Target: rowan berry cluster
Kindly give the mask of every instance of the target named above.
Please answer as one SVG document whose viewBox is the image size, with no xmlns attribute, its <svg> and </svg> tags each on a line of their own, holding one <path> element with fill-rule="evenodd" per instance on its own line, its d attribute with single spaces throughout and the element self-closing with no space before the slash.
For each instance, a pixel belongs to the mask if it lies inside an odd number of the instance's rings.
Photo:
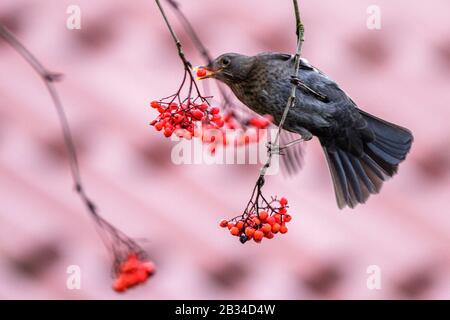
<svg viewBox="0 0 450 320">
<path fill-rule="evenodd" d="M 202 123 L 209 128 L 219 129 L 224 126 L 224 121 L 220 113 L 219 107 L 210 107 L 206 100 L 201 99 L 199 103 L 195 100 L 189 99 L 181 103 L 174 102 L 173 100 L 169 102 L 161 101 L 152 101 L 149 105 L 160 113 L 158 117 L 150 123 L 158 131 L 162 131 L 166 137 L 170 137 L 175 133 L 178 137 L 182 138 L 190 139 L 195 135 L 196 123 Z"/>
<path fill-rule="evenodd" d="M 98 226 L 98 230 L 104 243 L 107 247 L 112 256 L 113 263 L 112 266 L 112 272 L 114 280 L 112 288 L 118 292 L 122 292 L 129 288 L 145 282 L 155 271 L 155 267 L 153 263 L 148 260 L 145 250 L 133 239 L 128 236 L 123 232 L 115 227 L 99 215 L 95 213 L 94 218 Z"/>
<path fill-rule="evenodd" d="M 243 244 L 252 239 L 259 244 L 264 238 L 273 239 L 276 234 L 284 234 L 288 232 L 288 229 L 286 223 L 290 222 L 292 218 L 287 212 L 288 202 L 286 198 L 283 197 L 278 200 L 275 198 L 268 202 L 263 199 L 264 204 L 263 207 L 253 205 L 250 211 L 247 211 L 241 216 L 236 217 L 230 220 L 225 219 L 220 221 L 220 227 L 228 229 L 231 235 L 238 237 L 241 243 Z"/>
<path fill-rule="evenodd" d="M 150 276 L 154 274 L 155 270 L 155 265 L 150 261 L 142 260 L 137 253 L 131 251 L 128 255 L 126 260 L 119 264 L 116 273 L 117 274 L 113 284 L 113 289 L 118 292 L 122 292 L 128 289 L 137 285 L 145 282 Z"/>
</svg>

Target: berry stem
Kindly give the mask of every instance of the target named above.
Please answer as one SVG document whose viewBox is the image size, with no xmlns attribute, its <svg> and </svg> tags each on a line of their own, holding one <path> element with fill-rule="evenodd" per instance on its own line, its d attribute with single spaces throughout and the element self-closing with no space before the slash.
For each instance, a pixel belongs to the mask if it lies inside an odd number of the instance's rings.
<svg viewBox="0 0 450 320">
<path fill-rule="evenodd" d="M 170 32 L 173 39 L 177 48 L 178 54 L 184 65 L 185 69 L 191 69 L 192 67 L 191 63 L 186 58 L 183 50 L 182 45 L 173 28 L 170 23 L 162 6 L 160 2 L 160 0 L 155 0 L 156 3 Z"/>
<path fill-rule="evenodd" d="M 192 72 L 192 66 L 191 62 L 187 59 L 185 54 L 183 48 L 182 44 L 174 30 L 161 4 L 160 0 L 155 0 L 155 1 L 164 20 L 175 43 L 177 50 L 179 56 L 182 62 L 185 71 L 184 75 L 183 80 L 178 90 L 174 95 L 172 102 L 178 98 L 178 102 L 181 104 L 183 103 L 180 99 L 180 93 L 184 86 L 187 76 L 189 76 L 190 81 L 188 89 L 188 94 L 185 100 L 191 102 L 192 92 L 195 89 L 197 96 L 195 99 L 201 98 L 202 102 L 206 102 L 209 106 L 209 101 L 204 97 L 202 95 L 199 88 L 194 76 Z M 190 34 L 192 33 L 193 29 L 189 22 L 183 14 L 181 14 L 184 18 L 184 25 L 186 29 L 186 22 L 189 27 L 188 29 Z M 171 6 L 178 9 L 178 4 L 173 1 L 167 1 Z M 196 43 L 199 41 L 197 36 L 198 41 Z"/>
<path fill-rule="evenodd" d="M 33 68 L 39 75 L 43 81 L 50 95 L 57 112 L 61 125 L 62 132 L 67 151 L 69 156 L 70 168 L 76 191 L 80 196 L 88 211 L 96 218 L 98 218 L 98 214 L 95 205 L 86 194 L 81 178 L 80 173 L 76 149 L 70 128 L 61 100 L 54 84 L 55 81 L 59 80 L 62 76 L 56 77 L 56 73 L 49 72 L 25 46 L 4 26 L 0 25 L 0 36 L 16 50 Z"/>
<path fill-rule="evenodd" d="M 207 64 L 211 63 L 213 59 L 208 48 L 204 44 L 192 24 L 183 12 L 178 2 L 174 0 L 166 0 L 171 7 L 174 11 L 185 31 L 190 38 L 194 46 L 203 58 L 204 62 Z M 216 81 L 216 85 L 220 94 L 222 103 L 222 109 L 233 113 L 233 116 L 236 120 L 243 128 L 247 128 L 248 124 L 247 117 L 240 115 L 234 110 L 235 106 L 232 105 L 231 100 L 225 90 L 223 86 L 220 82 Z M 251 114 L 242 108 L 240 108 L 240 113 Z"/>
</svg>

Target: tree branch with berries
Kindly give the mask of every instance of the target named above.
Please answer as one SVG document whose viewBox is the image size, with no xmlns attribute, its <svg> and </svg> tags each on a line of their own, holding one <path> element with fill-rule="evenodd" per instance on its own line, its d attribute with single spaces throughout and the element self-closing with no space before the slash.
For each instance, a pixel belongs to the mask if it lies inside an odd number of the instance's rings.
<svg viewBox="0 0 450 320">
<path fill-rule="evenodd" d="M 233 144 L 242 145 L 260 141 L 264 132 L 259 133 L 256 129 L 265 129 L 270 125 L 271 117 L 250 116 L 241 110 L 236 109 L 220 84 L 217 85 L 222 101 L 221 108 L 211 106 L 212 96 L 202 94 L 195 78 L 204 76 L 205 69 L 194 70 L 191 63 L 186 57 L 183 47 L 168 18 L 160 0 L 155 0 L 164 21 L 174 41 L 178 55 L 183 65 L 184 71 L 181 83 L 175 93 L 167 97 L 150 102 L 150 106 L 159 112 L 158 117 L 149 123 L 158 131 L 162 131 L 165 137 L 170 137 L 174 134 L 180 138 L 191 139 L 194 135 L 200 138 L 203 142 L 208 144 L 209 151 L 214 154 L 217 147 Z M 196 48 L 207 64 L 212 61 L 211 55 L 192 25 L 182 11 L 179 4 L 173 0 L 166 0 L 167 4 L 174 10 L 180 22 Z M 233 130 L 238 133 L 231 137 L 227 129 Z"/>
<path fill-rule="evenodd" d="M 225 125 L 232 129 L 237 127 L 236 122 L 243 128 L 253 125 L 257 129 L 264 129 L 270 124 L 271 118 L 254 118 L 247 121 L 242 121 L 233 110 L 225 116 L 220 118 L 218 108 L 209 109 L 208 97 L 202 97 L 193 75 L 192 65 L 186 58 L 180 42 L 171 25 L 159 0 L 155 0 L 167 26 L 175 42 L 179 55 L 184 67 L 184 76 L 181 86 L 175 94 L 159 101 L 152 101 L 151 106 L 159 111 L 160 115 L 151 123 L 158 131 L 163 130 L 166 137 L 171 136 L 174 130 L 188 129 L 187 137 L 192 138 L 194 128 L 193 122 L 197 121 L 206 126 L 212 122 L 216 124 L 216 129 L 220 129 Z M 292 218 L 287 212 L 287 199 L 283 197 L 279 199 L 272 197 L 268 200 L 262 193 L 266 174 L 271 165 L 273 155 L 280 152 L 280 135 L 289 110 L 294 106 L 296 94 L 296 84 L 293 82 L 290 96 L 286 104 L 274 141 L 268 144 L 268 159 L 261 169 L 249 201 L 241 215 L 228 220 L 224 219 L 220 222 L 220 226 L 229 229 L 231 234 L 238 237 L 243 244 L 252 239 L 259 243 L 264 237 L 271 239 L 278 233 L 284 234 L 288 230 L 286 225 Z M 212 61 L 209 51 L 203 43 L 190 22 L 181 10 L 180 6 L 175 0 L 167 0 L 168 4 L 174 9 L 178 18 L 197 49 L 207 63 Z M 296 25 L 297 46 L 294 58 L 295 70 L 292 78 L 297 79 L 300 65 L 301 48 L 304 40 L 304 28 L 301 18 L 297 0 L 293 0 Z M 184 100 L 180 99 L 179 94 L 184 85 L 187 75 L 190 79 L 188 95 Z M 223 100 L 223 109 L 232 109 L 228 98 L 219 84 L 219 92 Z M 203 104 L 197 105 L 191 102 L 191 87 L 195 87 L 198 96 Z M 196 72 L 199 77 L 204 76 L 204 70 L 200 69 Z M 202 135 L 203 141 L 212 142 L 206 138 Z M 177 136 L 187 136 L 182 131 Z M 213 109 L 215 116 L 209 117 Z M 226 136 L 220 141 L 227 141 Z"/>
</svg>

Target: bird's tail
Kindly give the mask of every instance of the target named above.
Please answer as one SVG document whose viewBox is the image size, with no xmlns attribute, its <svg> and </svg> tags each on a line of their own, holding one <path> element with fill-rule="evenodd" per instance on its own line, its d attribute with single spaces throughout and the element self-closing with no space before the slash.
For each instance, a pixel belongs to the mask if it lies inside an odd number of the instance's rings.
<svg viewBox="0 0 450 320">
<path fill-rule="evenodd" d="M 413 135 L 408 129 L 401 127 L 378 118 L 360 110 L 360 112 L 368 124 L 374 135 L 373 141 L 369 142 L 364 142 L 364 151 L 362 155 L 358 157 L 348 152 L 338 148 L 329 148 L 323 146 L 331 173 L 338 205 L 341 210 L 346 206 L 353 208 L 360 203 L 365 203 L 369 196 L 379 192 L 384 181 L 385 181 L 397 173 L 399 164 L 403 161 L 410 150 L 413 140 Z"/>
</svg>

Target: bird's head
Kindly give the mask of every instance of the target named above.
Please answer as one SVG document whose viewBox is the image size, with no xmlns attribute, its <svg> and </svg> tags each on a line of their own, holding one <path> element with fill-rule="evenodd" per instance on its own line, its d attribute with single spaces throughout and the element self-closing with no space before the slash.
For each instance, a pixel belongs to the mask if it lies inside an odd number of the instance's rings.
<svg viewBox="0 0 450 320">
<path fill-rule="evenodd" d="M 197 69 L 204 69 L 207 73 L 203 72 L 203 75 L 197 77 L 199 79 L 214 78 L 227 84 L 231 85 L 246 79 L 253 66 L 255 61 L 255 57 L 252 57 L 235 53 L 227 53 L 219 56 L 206 66 L 201 67 L 197 67 Z"/>
</svg>

